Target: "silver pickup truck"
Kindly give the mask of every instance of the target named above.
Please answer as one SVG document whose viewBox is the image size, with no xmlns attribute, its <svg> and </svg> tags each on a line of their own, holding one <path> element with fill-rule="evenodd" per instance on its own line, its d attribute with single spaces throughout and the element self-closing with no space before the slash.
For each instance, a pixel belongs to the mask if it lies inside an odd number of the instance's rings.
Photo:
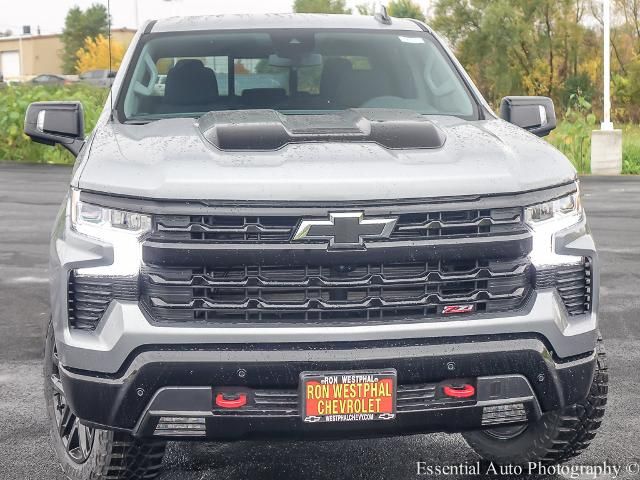
<svg viewBox="0 0 640 480">
<path fill-rule="evenodd" d="M 25 132 L 36 142 L 62 145 L 78 157 L 68 191 L 53 230 L 51 245 L 51 316 L 46 336 L 45 387 L 53 443 L 64 472 L 71 479 L 149 479 L 159 472 L 166 441 L 301 438 L 309 440 L 459 431 L 480 456 L 495 463 L 562 462 L 580 453 L 592 440 L 604 414 L 608 376 L 597 317 L 599 280 L 598 258 L 581 203 L 576 171 L 564 156 L 541 139 L 557 125 L 552 101 L 542 97 L 506 97 L 497 117 L 439 37 L 421 21 L 390 18 L 383 11 L 374 16 L 252 15 L 177 18 L 148 22 L 138 32 L 125 57 L 97 126 L 85 139 L 82 105 L 76 102 L 32 103 L 25 118 Z"/>
</svg>

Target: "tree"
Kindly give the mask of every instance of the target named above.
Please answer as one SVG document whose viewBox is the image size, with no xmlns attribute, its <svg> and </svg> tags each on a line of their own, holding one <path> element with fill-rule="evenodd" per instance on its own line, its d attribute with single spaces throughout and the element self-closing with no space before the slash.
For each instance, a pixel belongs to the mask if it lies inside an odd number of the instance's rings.
<svg viewBox="0 0 640 480">
<path fill-rule="evenodd" d="M 63 50 L 62 55 L 63 67 L 64 73 L 77 73 L 76 66 L 78 60 L 77 55 L 78 51 L 84 47 L 86 37 L 94 39 L 99 35 L 107 36 L 110 21 L 106 6 L 99 4 L 94 4 L 84 11 L 77 7 L 71 8 L 68 12 L 65 21 L 65 26 L 62 34 Z"/>
<path fill-rule="evenodd" d="M 295 0 L 293 7 L 294 12 L 299 13 L 314 13 L 337 14 L 351 14 L 351 9 L 346 8 L 346 0 Z"/>
<path fill-rule="evenodd" d="M 551 96 L 558 100 L 565 91 L 564 83 L 571 77 L 576 77 L 585 71 L 582 62 L 594 57 L 590 42 L 590 28 L 581 22 L 588 0 L 437 0 L 432 26 L 445 35 L 456 50 L 459 58 L 491 102 L 497 104 L 502 96 L 509 94 L 542 95 Z"/>
<path fill-rule="evenodd" d="M 631 37 L 633 45 L 633 52 L 637 55 L 640 45 L 640 2 L 637 0 L 614 0 L 613 5 L 618 12 L 621 12 L 624 18 L 624 26 L 627 34 Z"/>
<path fill-rule="evenodd" d="M 419 20 L 424 21 L 425 17 L 419 5 L 415 4 L 412 0 L 391 0 L 388 5 L 388 12 L 390 16 L 400 18 L 410 18 Z"/>
<path fill-rule="evenodd" d="M 375 10 L 375 3 L 365 3 L 357 5 L 356 4 L 356 9 L 360 15 L 369 16 L 373 15 Z"/>
<path fill-rule="evenodd" d="M 120 65 L 125 52 L 125 46 L 116 41 L 111 40 L 111 63 L 109 57 L 109 42 L 108 38 L 99 34 L 96 38 L 86 37 L 84 47 L 76 51 L 77 60 L 75 68 L 78 73 L 81 73 L 92 70 L 105 70 L 110 68 L 114 71 L 118 69 Z"/>
</svg>

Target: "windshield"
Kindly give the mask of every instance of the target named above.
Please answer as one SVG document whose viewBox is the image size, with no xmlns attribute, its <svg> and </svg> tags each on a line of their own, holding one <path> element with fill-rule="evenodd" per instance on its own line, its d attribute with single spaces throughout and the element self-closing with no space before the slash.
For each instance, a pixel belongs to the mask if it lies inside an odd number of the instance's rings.
<svg viewBox="0 0 640 480">
<path fill-rule="evenodd" d="M 144 42 L 127 74 L 119 108 L 120 118 L 126 120 L 197 116 L 209 111 L 255 109 L 271 109 L 286 113 L 318 113 L 355 108 L 379 108 L 408 109 L 421 114 L 453 115 L 465 118 L 477 118 L 476 105 L 451 62 L 431 37 L 424 33 L 403 32 L 307 30 L 286 30 L 280 31 L 205 33 L 181 33 L 150 35 Z"/>
</svg>

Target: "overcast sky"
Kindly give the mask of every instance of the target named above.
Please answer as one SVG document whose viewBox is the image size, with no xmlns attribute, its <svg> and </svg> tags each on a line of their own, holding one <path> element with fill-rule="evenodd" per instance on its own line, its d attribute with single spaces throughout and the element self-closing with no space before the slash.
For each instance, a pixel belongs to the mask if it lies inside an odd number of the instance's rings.
<svg viewBox="0 0 640 480">
<path fill-rule="evenodd" d="M 190 15 L 232 13 L 263 13 L 272 12 L 276 13 L 291 12 L 292 0 L 137 0 L 140 22 L 149 18 L 160 18 L 175 15 Z M 84 9 L 94 3 L 100 3 L 107 4 L 107 0 L 0 0 L 0 30 L 10 29 L 15 33 L 20 33 L 23 25 L 31 25 L 34 33 L 39 25 L 43 33 L 57 33 L 62 30 L 65 16 L 68 10 L 75 5 Z M 135 24 L 135 8 L 136 0 L 111 0 L 111 10 L 114 27 L 128 27 L 133 28 Z M 347 5 L 353 8 L 357 4 L 366 3 L 366 0 L 347 0 Z M 427 2 L 421 1 L 421 5 Z"/>
</svg>

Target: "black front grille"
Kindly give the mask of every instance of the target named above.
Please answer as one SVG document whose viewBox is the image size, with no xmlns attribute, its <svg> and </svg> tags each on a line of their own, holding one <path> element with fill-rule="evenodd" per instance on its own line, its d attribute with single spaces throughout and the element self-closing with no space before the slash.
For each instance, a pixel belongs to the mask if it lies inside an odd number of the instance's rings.
<svg viewBox="0 0 640 480">
<path fill-rule="evenodd" d="M 399 263 L 353 264 L 332 266 L 314 265 L 263 265 L 226 267 L 174 268 L 146 265 L 142 273 L 142 304 L 153 322 L 197 322 L 222 326 L 234 326 L 239 324 L 336 323 L 364 322 L 369 323 L 441 317 L 445 306 L 458 305 L 470 306 L 472 313 L 512 311 L 521 308 L 532 289 L 528 257 L 496 260 L 442 260 L 430 262 L 419 261 Z"/>
<path fill-rule="evenodd" d="M 302 219 L 298 216 L 274 216 L 192 215 L 160 215 L 155 217 L 155 227 L 150 239 L 158 241 L 200 241 L 224 243 L 280 243 L 289 242 Z M 521 207 L 509 208 L 479 209 L 414 213 L 402 213 L 398 215 L 398 222 L 389 240 L 420 240 L 434 238 L 472 237 L 524 233 L 526 229 L 522 221 Z"/>
<path fill-rule="evenodd" d="M 264 390 L 251 391 L 251 402 L 239 409 L 226 409 L 214 407 L 212 411 L 215 416 L 221 416 L 270 417 L 296 417 L 300 416 L 299 405 L 299 392 L 295 390 Z M 432 383 L 425 384 L 408 384 L 398 385 L 396 396 L 396 410 L 398 414 L 426 411 L 435 408 L 458 407 L 476 404 L 474 399 L 457 399 L 445 397 L 439 392 L 438 384 Z"/>
<path fill-rule="evenodd" d="M 107 309 L 111 301 L 116 298 L 124 300 L 138 301 L 138 292 L 137 281 L 131 278 L 78 275 L 75 271 L 71 271 L 68 280 L 68 320 L 71 328 L 83 330 L 94 330 Z"/>
<path fill-rule="evenodd" d="M 536 272 L 536 288 L 556 288 L 567 310 L 570 315 L 577 315 L 586 313 L 591 311 L 592 297 L 592 280 L 591 263 L 589 259 L 585 258 L 582 263 L 570 265 L 565 265 L 549 268 L 541 269 Z"/>
<path fill-rule="evenodd" d="M 471 210 L 402 214 L 391 237 L 398 240 L 417 240 L 426 238 L 441 237 L 449 238 L 461 236 L 470 237 L 488 235 L 515 234 L 526 231 L 521 219 L 521 208 L 503 208 L 501 209 Z"/>
</svg>

